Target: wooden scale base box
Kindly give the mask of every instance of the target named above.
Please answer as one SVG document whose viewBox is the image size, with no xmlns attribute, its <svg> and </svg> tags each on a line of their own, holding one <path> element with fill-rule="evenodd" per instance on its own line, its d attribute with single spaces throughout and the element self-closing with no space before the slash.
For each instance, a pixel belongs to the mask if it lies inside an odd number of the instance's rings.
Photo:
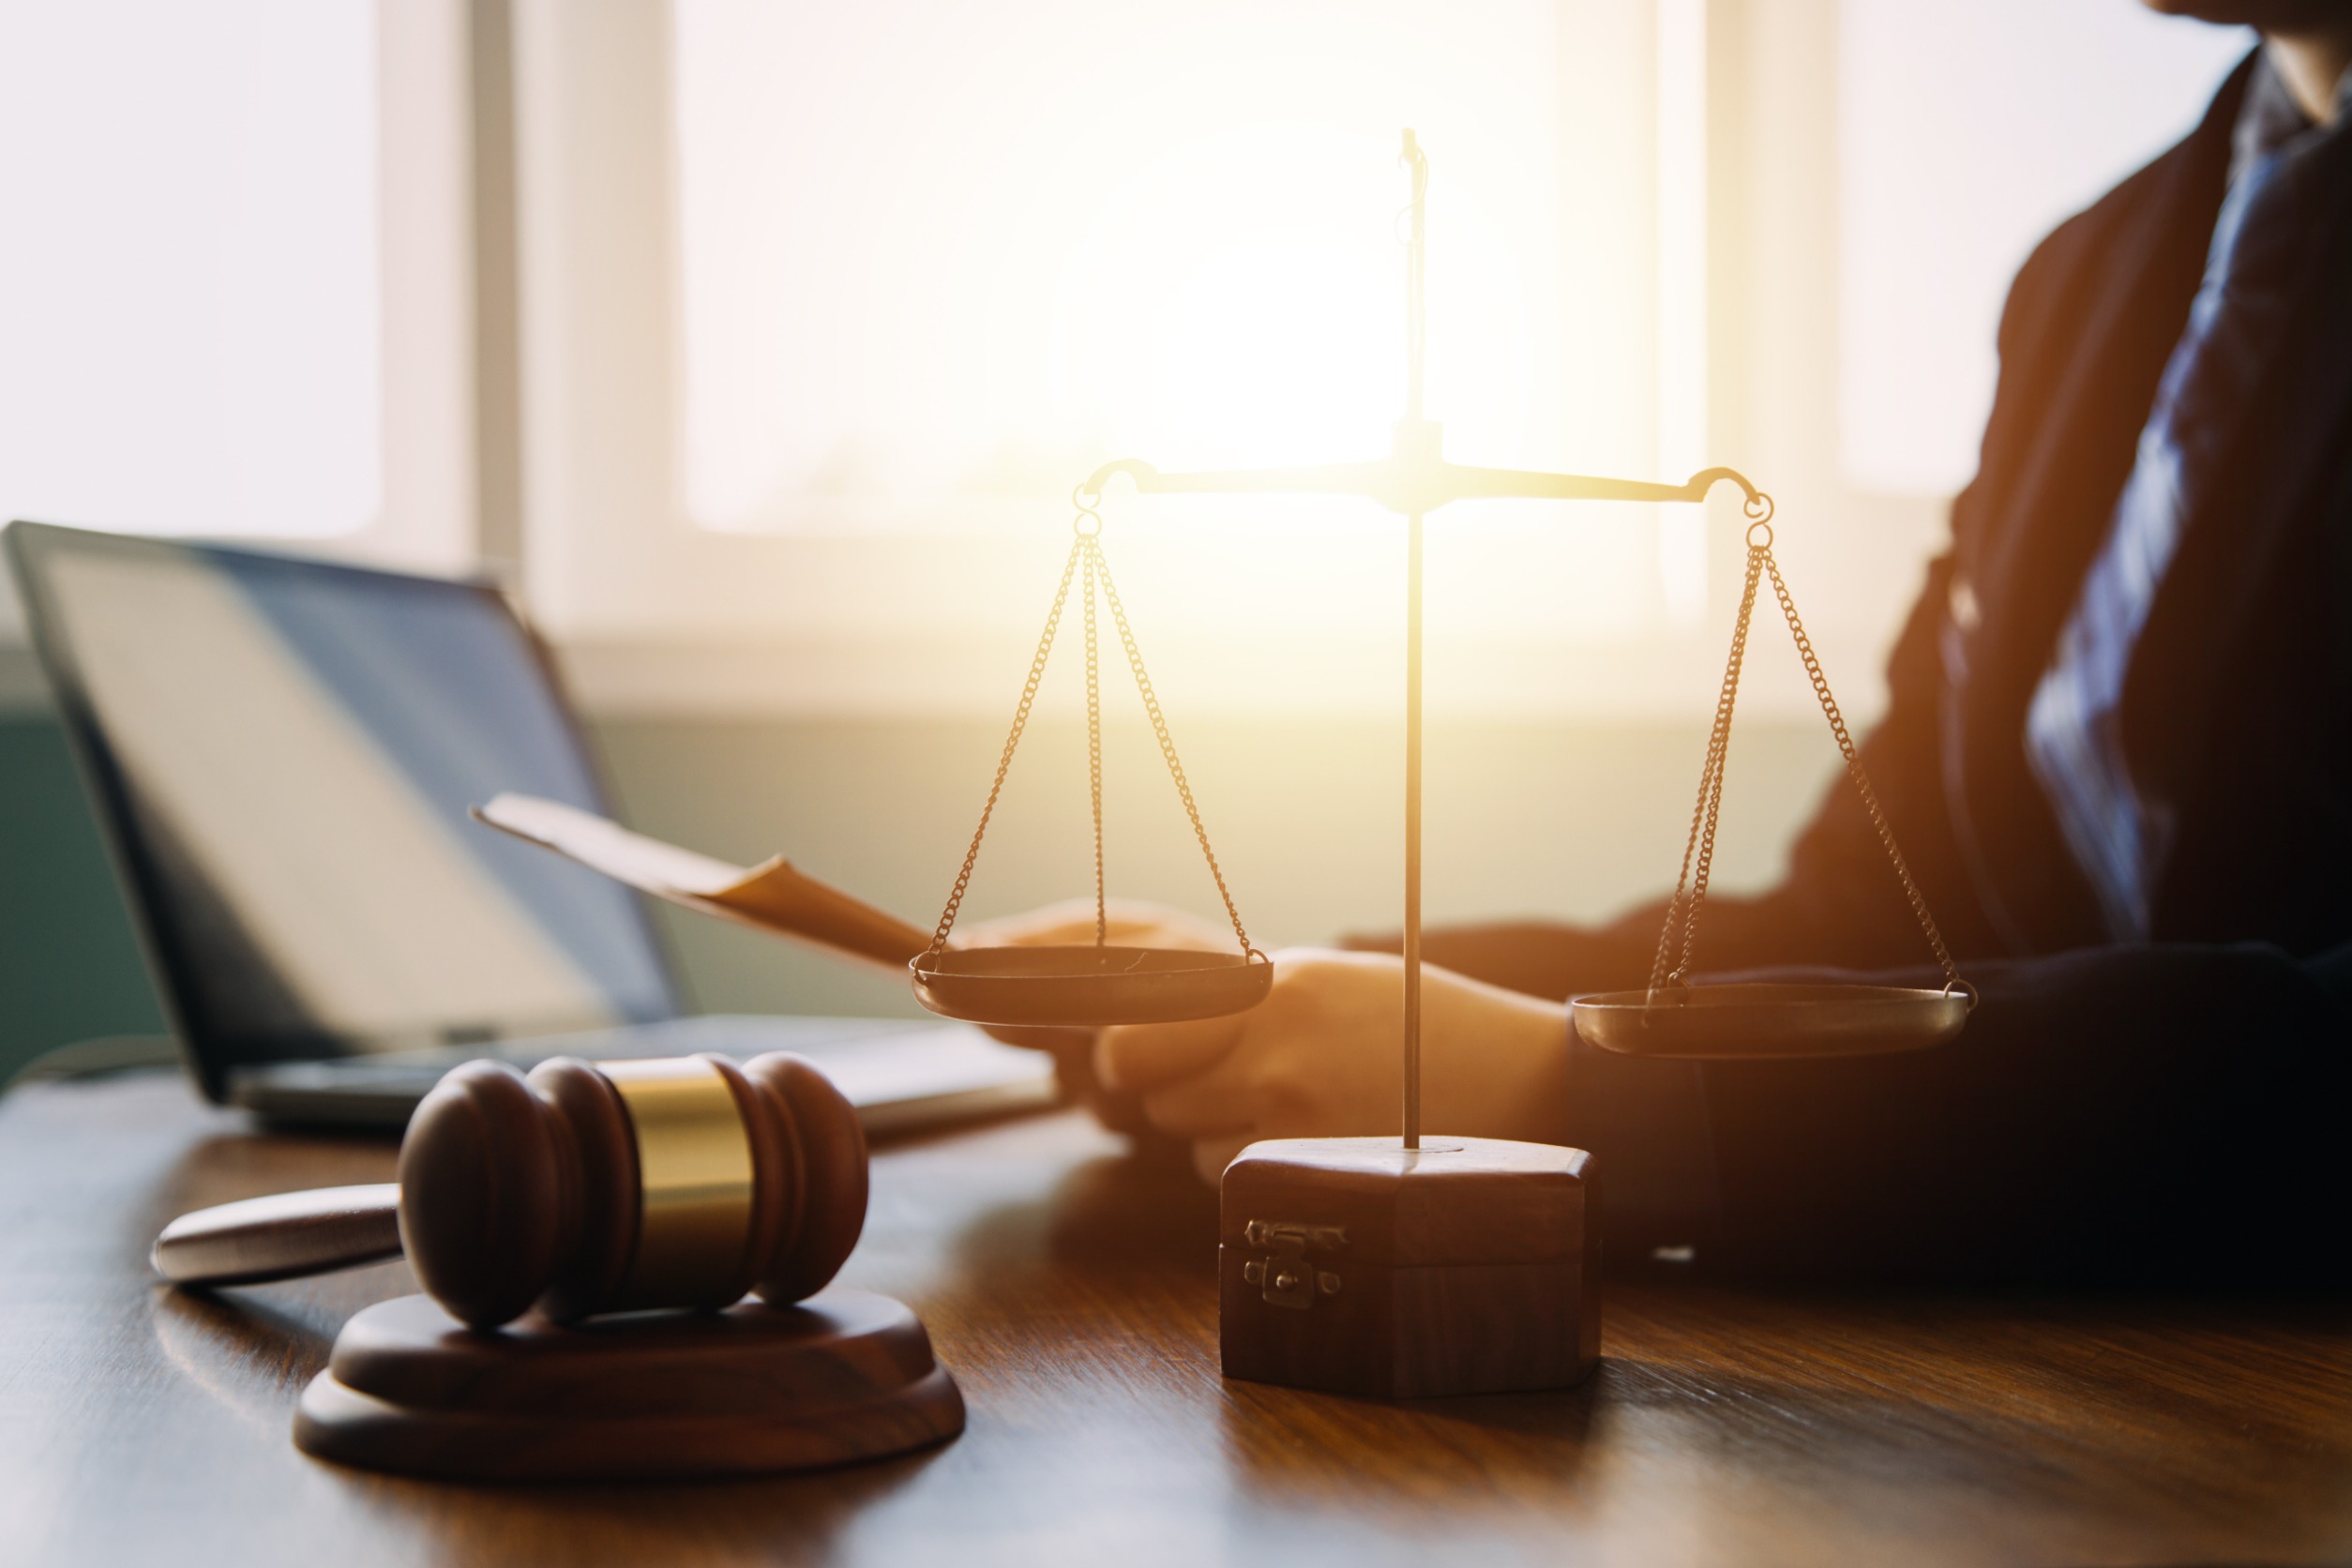
<svg viewBox="0 0 2352 1568">
<path fill-rule="evenodd" d="M 1589 1153 L 1573 1149 L 1485 1138 L 1429 1138 L 1415 1152 L 1395 1138 L 1265 1140 L 1247 1147 L 1222 1178 L 1219 1263 L 1222 1369 L 1228 1378 L 1340 1394 L 1392 1398 L 1528 1391 L 1572 1386 L 1591 1373 L 1599 1357 L 1599 1244 Z"/>
</svg>

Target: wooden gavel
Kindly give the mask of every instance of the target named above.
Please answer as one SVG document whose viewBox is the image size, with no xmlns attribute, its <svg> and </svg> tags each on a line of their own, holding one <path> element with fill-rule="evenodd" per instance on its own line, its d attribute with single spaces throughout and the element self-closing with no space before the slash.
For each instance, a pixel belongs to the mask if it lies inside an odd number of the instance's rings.
<svg viewBox="0 0 2352 1568">
<path fill-rule="evenodd" d="M 534 1307 L 559 1323 L 598 1313 L 657 1307 L 724 1308 L 753 1290 L 771 1304 L 789 1304 L 822 1289 L 848 1257 L 862 1229 L 868 1188 L 864 1132 L 849 1101 L 806 1059 L 776 1051 L 740 1065 L 716 1055 L 603 1063 L 555 1057 L 525 1074 L 482 1060 L 455 1068 L 418 1105 L 400 1146 L 397 1184 L 321 1189 L 233 1203 L 183 1215 L 162 1230 L 151 1256 L 158 1272 L 179 1285 L 226 1285 L 294 1277 L 405 1254 L 425 1290 L 456 1318 L 478 1329 L 504 1324 Z"/>
</svg>

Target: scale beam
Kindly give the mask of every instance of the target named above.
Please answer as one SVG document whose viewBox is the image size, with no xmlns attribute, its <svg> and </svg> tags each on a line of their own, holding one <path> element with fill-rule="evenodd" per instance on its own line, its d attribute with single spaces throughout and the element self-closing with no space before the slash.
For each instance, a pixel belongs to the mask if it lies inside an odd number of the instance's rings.
<svg viewBox="0 0 2352 1568">
<path fill-rule="evenodd" d="M 1492 499 L 1595 500 L 1666 503 L 1702 502 L 1715 484 L 1727 480 L 1741 489 L 1747 515 L 1759 517 L 1770 505 L 1751 480 L 1729 467 L 1709 467 L 1680 484 L 1542 472 L 1478 467 L 1400 454 L 1377 461 L 1282 468 L 1165 474 L 1142 460 L 1123 459 L 1100 466 L 1079 488 L 1082 497 L 1099 498 L 1111 479 L 1123 474 L 1131 478 L 1138 493 L 1216 493 L 1238 494 L 1316 493 L 1366 497 L 1400 517 L 1423 516 L 1455 501 Z"/>
</svg>

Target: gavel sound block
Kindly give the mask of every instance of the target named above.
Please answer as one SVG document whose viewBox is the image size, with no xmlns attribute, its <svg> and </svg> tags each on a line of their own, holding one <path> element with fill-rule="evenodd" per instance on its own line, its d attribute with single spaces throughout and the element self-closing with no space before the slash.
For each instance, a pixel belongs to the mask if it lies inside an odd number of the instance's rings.
<svg viewBox="0 0 2352 1568">
<path fill-rule="evenodd" d="M 384 1303 L 354 1316 L 301 1401 L 294 1436 L 307 1453 L 364 1467 L 471 1479 L 582 1479 L 774 1471 L 878 1457 L 950 1438 L 963 1427 L 963 1402 L 912 1313 L 890 1298 L 826 1287 L 859 1238 L 867 1202 L 867 1152 L 854 1110 L 806 1060 L 777 1052 L 739 1066 L 718 1056 L 600 1063 L 556 1058 L 524 1075 L 489 1061 L 456 1068 L 419 1106 L 401 1146 L 397 1185 L 333 1189 L 251 1200 L 183 1216 L 158 1238 L 156 1267 L 181 1285 L 223 1285 L 291 1277 L 405 1253 L 427 1293 Z"/>
</svg>

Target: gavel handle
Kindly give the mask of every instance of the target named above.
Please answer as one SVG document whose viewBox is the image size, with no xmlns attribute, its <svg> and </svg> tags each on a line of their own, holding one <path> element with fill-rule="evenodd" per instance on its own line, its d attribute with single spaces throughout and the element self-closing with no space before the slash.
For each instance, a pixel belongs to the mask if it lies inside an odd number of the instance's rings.
<svg viewBox="0 0 2352 1568">
<path fill-rule="evenodd" d="M 401 1255 L 402 1245 L 398 1227 L 399 1185 L 384 1184 L 314 1189 L 259 1198 L 196 1211 L 172 1221 L 158 1237 L 150 1256 L 155 1270 L 175 1284 L 210 1286 L 256 1283 L 318 1274 Z"/>
</svg>

